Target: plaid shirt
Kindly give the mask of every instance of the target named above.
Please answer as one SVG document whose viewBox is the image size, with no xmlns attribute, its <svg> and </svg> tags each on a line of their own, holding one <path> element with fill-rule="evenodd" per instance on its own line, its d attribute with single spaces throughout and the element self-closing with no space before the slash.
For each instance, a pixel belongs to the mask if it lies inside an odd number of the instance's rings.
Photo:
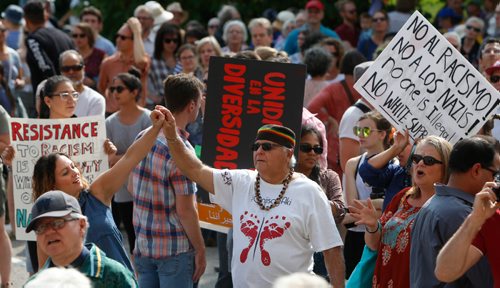
<svg viewBox="0 0 500 288">
<path fill-rule="evenodd" d="M 151 64 L 148 76 L 149 78 L 149 83 L 152 84 L 148 86 L 149 94 L 158 98 L 155 100 L 162 101 L 164 98 L 164 91 L 163 82 L 168 76 L 180 73 L 182 70 L 182 66 L 179 61 L 175 64 L 177 65 L 173 68 L 169 68 L 166 63 L 164 59 L 157 59 L 153 57 L 152 58 Z M 161 103 L 159 102 L 153 101 L 156 103 Z"/>
<path fill-rule="evenodd" d="M 176 213 L 175 195 L 192 195 L 196 193 L 196 184 L 180 173 L 170 155 L 165 136 L 160 132 L 153 147 L 149 153 L 136 167 L 132 173 L 132 177 L 134 197 L 134 204 L 133 223 L 136 235 L 136 243 L 134 252 L 136 256 L 158 259 L 176 255 L 193 249 Z M 187 140 L 188 133 L 179 129 L 179 133 L 184 143 L 189 149 L 194 150 Z M 142 135 L 143 131 L 138 137 Z"/>
</svg>

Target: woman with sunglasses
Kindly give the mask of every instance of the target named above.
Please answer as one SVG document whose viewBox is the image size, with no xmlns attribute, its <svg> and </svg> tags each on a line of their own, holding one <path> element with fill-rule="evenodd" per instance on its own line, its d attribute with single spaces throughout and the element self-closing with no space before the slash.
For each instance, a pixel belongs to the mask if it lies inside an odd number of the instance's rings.
<svg viewBox="0 0 500 288">
<path fill-rule="evenodd" d="M 348 206 L 354 205 L 354 200 L 358 200 L 365 203 L 368 198 L 374 199 L 373 202 L 380 215 L 382 208 L 384 187 L 374 187 L 367 185 L 359 174 L 359 166 L 367 159 L 383 151 L 390 146 L 392 125 L 379 113 L 371 111 L 365 114 L 359 118 L 358 125 L 353 128 L 355 136 L 359 137 L 360 148 L 366 152 L 359 156 L 349 159 L 346 164 L 344 186 L 346 201 Z M 345 240 L 344 253 L 346 268 L 346 278 L 347 280 L 361 258 L 365 243 L 364 238 L 365 227 L 362 225 L 354 226 L 355 219 L 348 214 L 343 222 L 348 228 Z"/>
<path fill-rule="evenodd" d="M 92 89 L 96 89 L 97 84 L 100 71 L 100 66 L 103 60 L 107 56 L 103 50 L 99 49 L 94 46 L 96 37 L 96 35 L 94 31 L 89 24 L 81 22 L 81 23 L 76 24 L 73 28 L 71 35 L 74 42 L 77 50 L 82 56 L 84 60 L 85 74 L 83 84 L 92 88 Z"/>
<path fill-rule="evenodd" d="M 364 203 L 358 200 L 354 200 L 354 205 L 349 206 L 350 214 L 357 219 L 356 225 L 365 225 L 365 238 L 366 244 L 369 248 L 378 252 L 373 279 L 373 287 L 410 287 L 409 268 L 411 232 L 414 220 L 417 214 L 426 201 L 434 195 L 434 183 L 448 183 L 448 159 L 452 147 L 445 139 L 435 136 L 428 136 L 418 143 L 411 159 L 412 163 L 412 174 L 413 186 L 404 189 L 395 195 L 380 218 L 370 198 Z"/>
<path fill-rule="evenodd" d="M 341 222 L 343 219 L 346 206 L 343 200 L 341 183 L 337 173 L 330 169 L 321 169 L 318 162 L 323 150 L 323 140 L 319 131 L 311 125 L 304 125 L 301 130 L 301 137 L 297 165 L 296 163 L 295 171 L 303 174 L 320 185 L 327 196 L 330 203 L 332 213 L 337 224 Z M 322 253 L 314 253 L 314 267 L 313 272 L 326 278 L 328 276 L 324 262 Z"/>
<path fill-rule="evenodd" d="M 154 51 L 151 63 L 151 68 L 148 75 L 148 82 L 152 85 L 148 85 L 148 94 L 147 107 L 151 108 L 158 104 L 164 105 L 164 100 L 163 81 L 170 75 L 176 74 L 182 70 L 182 67 L 176 56 L 176 54 L 182 42 L 180 29 L 177 25 L 170 23 L 163 23 L 160 27 L 156 35 L 154 46 Z"/>
<path fill-rule="evenodd" d="M 388 33 L 389 27 L 389 20 L 388 16 L 386 12 L 381 10 L 374 13 L 372 17 L 372 30 L 371 35 L 367 35 L 366 37 L 362 37 L 359 41 L 357 46 L 357 50 L 365 56 L 368 61 L 373 60 L 373 56 L 376 49 L 380 45 L 384 42 L 384 36 Z"/>
<path fill-rule="evenodd" d="M 151 121 L 149 116 L 151 111 L 138 105 L 137 101 L 139 99 L 142 87 L 140 80 L 140 72 L 134 69 L 127 73 L 119 73 L 113 80 L 109 89 L 111 94 L 116 100 L 120 109 L 106 119 L 106 127 L 107 137 L 117 146 L 117 154 L 110 158 L 110 166 L 112 167 L 124 156 L 128 149 L 133 143 L 139 133 L 151 126 Z M 121 222 L 126 231 L 131 254 L 135 244 L 135 234 L 132 223 L 133 209 L 133 199 L 131 193 L 125 184 L 120 187 L 118 191 L 114 196 L 112 203 L 112 209 L 114 221 L 119 228 Z"/>
</svg>

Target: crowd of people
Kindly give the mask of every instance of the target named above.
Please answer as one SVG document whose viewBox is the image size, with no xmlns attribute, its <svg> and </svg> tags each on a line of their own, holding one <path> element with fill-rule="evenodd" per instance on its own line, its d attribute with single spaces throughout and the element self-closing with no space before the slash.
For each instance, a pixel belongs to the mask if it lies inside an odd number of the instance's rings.
<svg viewBox="0 0 500 288">
<path fill-rule="evenodd" d="M 500 287 L 500 230 L 496 229 L 500 220 L 500 125 L 494 125 L 500 111 L 487 121 L 478 134 L 452 145 L 439 136 L 427 136 L 410 144 L 408 131 L 398 131 L 353 87 L 416 9 L 417 1 L 397 0 L 393 11 L 384 11 L 384 1 L 372 1 L 369 11 L 360 11 L 353 0 L 335 0 L 340 24 L 329 28 L 325 20 L 326 5 L 320 0 L 308 0 L 303 7 L 277 11 L 268 8 L 260 17 L 244 20 L 236 5 L 224 5 L 206 24 L 191 18 L 178 1 L 164 7 L 154 0 L 139 5 L 110 40 L 101 35 L 107 18 L 94 6 L 74 7 L 60 19 L 55 19 L 51 0 L 29 0 L 21 6 L 9 5 L 1 15 L 0 34 L 0 288 L 13 287 L 11 271 L 12 245 L 4 222 L 15 223 L 12 164 L 19 156 L 11 143 L 7 118 L 60 119 L 104 116 L 107 138 L 102 149 L 108 156 L 110 168 L 89 183 L 70 154 L 53 153 L 37 158 L 32 177 L 33 207 L 26 233 L 33 231 L 37 241 L 26 241 L 28 282 L 25 287 L 37 287 L 58 281 L 77 282 L 84 287 L 196 287 L 206 268 L 206 248 L 216 237 L 219 256 L 219 274 L 216 287 L 293 287 L 307 283 L 327 287 Z M 217 169 L 199 161 L 194 148 L 202 145 L 205 116 L 205 101 L 211 56 L 307 65 L 300 135 L 283 125 L 267 124 L 258 129 L 251 147 L 254 169 Z M 476 68 L 495 89 L 500 90 L 500 5 L 491 0 L 479 1 L 450 0 L 430 19 L 443 36 Z M 232 214 L 233 228 L 217 235 L 200 228 L 196 203 L 199 186 L 210 193 L 211 200 Z M 120 228 L 123 224 L 130 250 L 126 250 Z"/>
</svg>

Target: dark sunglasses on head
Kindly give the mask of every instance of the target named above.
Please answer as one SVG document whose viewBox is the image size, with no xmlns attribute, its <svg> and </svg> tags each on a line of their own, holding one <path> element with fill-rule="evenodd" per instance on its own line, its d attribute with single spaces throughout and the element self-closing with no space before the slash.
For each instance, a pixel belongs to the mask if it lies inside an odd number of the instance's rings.
<svg viewBox="0 0 500 288">
<path fill-rule="evenodd" d="M 423 163 L 427 166 L 431 166 L 437 164 L 443 164 L 443 162 L 434 158 L 435 157 L 429 156 L 424 156 L 417 154 L 413 154 L 411 158 L 412 162 L 416 164 L 423 160 Z"/>
<path fill-rule="evenodd" d="M 479 28 L 468 25 L 466 25 L 466 29 L 470 30 L 474 30 L 474 31 L 479 33 L 480 31 L 481 33 L 481 29 Z"/>
<path fill-rule="evenodd" d="M 384 17 L 379 17 L 377 18 L 372 18 L 372 21 L 376 23 L 378 22 L 382 22 L 386 21 L 386 18 Z"/>
<path fill-rule="evenodd" d="M 127 36 L 119 34 L 116 34 L 115 37 L 115 39 L 119 39 L 118 38 L 123 41 L 129 39 L 133 39 L 133 37 L 131 36 Z"/>
<path fill-rule="evenodd" d="M 71 70 L 74 71 L 81 71 L 84 65 L 82 64 L 77 64 L 79 65 L 63 66 L 61 67 L 61 71 L 64 72 L 70 72 Z"/>
<path fill-rule="evenodd" d="M 114 93 L 116 91 L 117 93 L 121 93 L 122 92 L 126 89 L 127 89 L 126 87 L 122 86 L 110 86 L 109 89 L 110 93 Z"/>
<path fill-rule="evenodd" d="M 495 83 L 499 82 L 500 78 L 500 76 L 496 75 L 492 75 L 491 77 L 490 75 L 490 81 L 491 83 Z"/>
<path fill-rule="evenodd" d="M 86 34 L 73 33 L 70 35 L 74 38 L 85 38 L 86 36 Z"/>
<path fill-rule="evenodd" d="M 313 146 L 309 144 L 301 144 L 299 147 L 300 151 L 305 152 L 303 153 L 308 153 L 312 151 L 314 151 L 315 154 L 319 154 L 318 155 L 323 153 L 323 147 L 319 146 L 320 145 L 314 146 Z"/>
<path fill-rule="evenodd" d="M 253 143 L 251 147 L 252 151 L 257 151 L 261 146 L 263 151 L 269 151 L 271 150 L 275 147 L 279 147 L 282 145 L 266 142 L 262 143 Z"/>
<path fill-rule="evenodd" d="M 177 44 L 178 43 L 178 39 L 169 38 L 165 38 L 163 39 L 164 43 L 165 43 L 169 44 L 173 42 L 173 43 Z"/>
<path fill-rule="evenodd" d="M 372 129 L 369 127 L 364 127 L 354 126 L 353 128 L 353 132 L 356 136 L 360 137 L 361 135 L 366 138 L 370 136 L 372 132 L 377 131 L 382 131 L 377 129 Z"/>
</svg>

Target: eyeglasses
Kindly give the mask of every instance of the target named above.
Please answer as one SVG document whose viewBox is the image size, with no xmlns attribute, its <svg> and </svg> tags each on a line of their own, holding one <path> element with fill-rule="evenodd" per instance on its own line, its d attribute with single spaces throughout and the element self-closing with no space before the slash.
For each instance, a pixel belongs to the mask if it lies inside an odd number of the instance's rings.
<svg viewBox="0 0 500 288">
<path fill-rule="evenodd" d="M 319 146 L 320 145 L 314 146 L 313 146 L 309 144 L 301 144 L 299 147 L 300 151 L 305 152 L 303 153 L 308 153 L 312 151 L 314 151 L 315 154 L 319 154 L 318 155 L 323 153 L 323 147 Z"/>
<path fill-rule="evenodd" d="M 492 75 L 491 77 L 490 75 L 490 82 L 492 83 L 496 83 L 500 81 L 500 76 L 496 75 Z"/>
<path fill-rule="evenodd" d="M 195 58 L 195 56 L 193 55 L 189 56 L 185 56 L 179 58 L 182 60 L 191 60 Z"/>
<path fill-rule="evenodd" d="M 163 42 L 167 44 L 173 43 L 177 44 L 178 43 L 178 39 L 169 38 L 165 38 L 164 37 Z"/>
<path fill-rule="evenodd" d="M 412 162 L 416 164 L 423 160 L 423 163 L 427 166 L 432 166 L 436 164 L 443 164 L 443 162 L 434 158 L 435 157 L 429 156 L 424 156 L 417 154 L 413 154 L 411 158 Z"/>
<path fill-rule="evenodd" d="M 376 23 L 381 22 L 387 21 L 386 20 L 386 18 L 384 17 L 379 17 L 377 18 L 372 18 L 372 21 Z"/>
<path fill-rule="evenodd" d="M 373 129 L 369 127 L 364 127 L 354 126 L 353 128 L 353 132 L 356 136 L 360 137 L 361 134 L 365 138 L 370 136 L 372 132 L 376 131 L 379 132 L 383 130 Z"/>
<path fill-rule="evenodd" d="M 74 38 L 85 38 L 86 36 L 86 34 L 82 34 L 74 33 L 70 35 Z"/>
<path fill-rule="evenodd" d="M 134 36 L 128 36 L 120 34 L 116 34 L 115 37 L 115 39 L 119 39 L 118 38 L 123 41 L 129 39 L 131 39 L 132 41 L 133 37 Z"/>
<path fill-rule="evenodd" d="M 73 92 L 61 92 L 56 94 L 50 95 L 53 96 L 59 96 L 63 102 L 64 101 L 65 101 L 71 98 L 71 99 L 76 100 L 79 98 L 79 93 L 75 91 Z"/>
<path fill-rule="evenodd" d="M 109 89 L 110 93 L 114 93 L 116 91 L 117 93 L 121 93 L 126 89 L 127 89 L 126 87 L 122 86 L 110 86 Z"/>
<path fill-rule="evenodd" d="M 57 231 L 61 229 L 65 226 L 66 222 L 69 222 L 74 221 L 79 219 L 77 218 L 59 218 L 49 222 L 37 225 L 34 229 L 35 233 L 39 235 L 43 234 L 49 227 Z"/>
<path fill-rule="evenodd" d="M 269 151 L 276 147 L 281 147 L 281 145 L 267 142 L 263 142 L 265 143 L 253 143 L 251 147 L 252 151 L 257 151 L 261 146 L 263 151 Z"/>
<path fill-rule="evenodd" d="M 497 178 L 500 174 L 500 171 L 496 171 L 490 168 L 486 167 L 485 167 L 481 165 L 482 168 L 492 173 L 493 177 L 493 178 Z"/>
<path fill-rule="evenodd" d="M 474 31 L 479 33 L 480 31 L 481 33 L 481 29 L 479 28 L 468 25 L 466 25 L 466 29 L 469 30 L 474 30 Z"/>
<path fill-rule="evenodd" d="M 74 71 L 81 71 L 83 69 L 84 65 L 83 64 L 79 64 L 77 65 L 67 66 L 63 66 L 59 69 L 63 72 L 70 72 L 71 70 Z"/>
</svg>

